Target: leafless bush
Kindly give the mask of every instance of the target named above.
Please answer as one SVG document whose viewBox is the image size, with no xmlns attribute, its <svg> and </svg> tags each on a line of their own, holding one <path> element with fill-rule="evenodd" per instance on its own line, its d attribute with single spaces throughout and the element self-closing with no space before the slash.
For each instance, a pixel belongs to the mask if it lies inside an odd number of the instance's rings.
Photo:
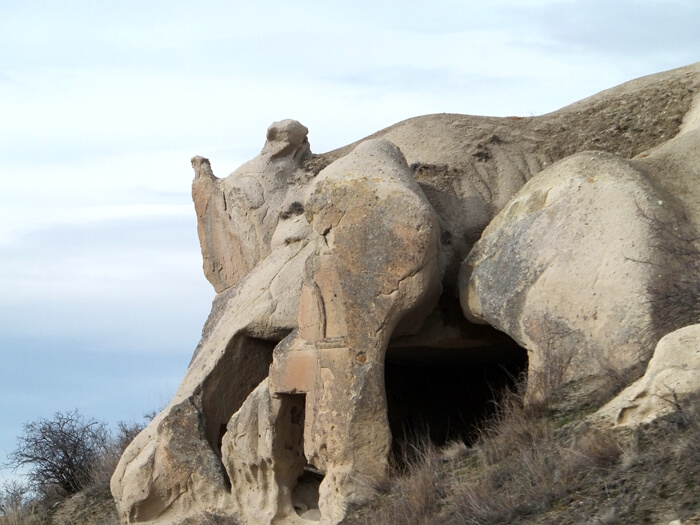
<svg viewBox="0 0 700 525">
<path fill-rule="evenodd" d="M 546 313 L 542 319 L 539 329 L 542 335 L 543 342 L 539 356 L 539 362 L 532 366 L 528 372 L 527 383 L 528 401 L 532 408 L 536 407 L 546 410 L 555 392 L 567 381 L 577 350 L 582 344 L 582 336 L 570 328 L 565 322 Z"/>
<path fill-rule="evenodd" d="M 24 433 L 18 439 L 17 449 L 9 455 L 9 466 L 16 469 L 24 466 L 28 467 L 27 478 L 33 489 L 41 493 L 58 489 L 67 494 L 76 493 L 90 483 L 90 467 L 103 452 L 110 436 L 105 424 L 92 419 L 86 419 L 75 410 L 67 413 L 57 412 L 52 420 L 42 419 L 24 425 Z"/>
<path fill-rule="evenodd" d="M 75 493 L 95 484 L 108 483 L 123 451 L 143 426 L 137 423 L 119 423 L 116 435 L 110 432 L 105 423 L 83 417 L 78 410 L 64 413 L 57 412 L 51 420 L 43 419 L 24 425 L 24 433 L 18 437 L 16 450 L 9 455 L 9 466 L 16 469 L 25 466 L 28 470 L 25 476 L 29 483 L 29 488 L 37 495 L 45 500 L 56 501 L 66 495 Z"/>
<path fill-rule="evenodd" d="M 0 490 L 0 515 L 6 516 L 15 512 L 23 506 L 26 502 L 26 498 L 29 490 L 27 485 L 15 480 L 5 482 Z"/>
<path fill-rule="evenodd" d="M 647 289 L 653 310 L 655 330 L 655 340 L 667 333 L 688 325 L 700 322 L 700 237 L 685 216 L 673 216 L 667 217 L 651 216 L 639 208 L 639 214 L 648 224 L 654 241 L 653 248 L 665 256 L 662 261 L 654 260 L 636 261 L 650 264 L 658 275 L 652 280 Z"/>
<path fill-rule="evenodd" d="M 672 418 L 676 424 L 683 431 L 684 439 L 674 439 L 676 455 L 684 458 L 689 462 L 694 462 L 700 464 L 700 394 L 697 393 L 681 398 L 673 390 L 665 400 L 673 407 L 674 411 Z"/>
</svg>

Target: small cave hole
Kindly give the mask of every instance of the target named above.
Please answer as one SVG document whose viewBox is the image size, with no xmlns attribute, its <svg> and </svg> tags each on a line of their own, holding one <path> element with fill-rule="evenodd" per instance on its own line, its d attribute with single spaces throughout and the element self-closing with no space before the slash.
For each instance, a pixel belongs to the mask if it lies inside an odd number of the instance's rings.
<svg viewBox="0 0 700 525">
<path fill-rule="evenodd" d="M 322 517 L 319 508 L 319 489 L 325 473 L 308 462 L 304 450 L 304 435 L 306 394 L 282 394 L 278 396 L 282 403 L 283 408 L 279 411 L 282 415 L 277 424 L 277 435 L 282 441 L 278 442 L 275 446 L 280 457 L 289 457 L 289 465 L 296 478 L 291 493 L 291 503 L 297 515 L 306 520 L 313 521 L 320 521 Z"/>
<path fill-rule="evenodd" d="M 320 485 L 324 478 L 324 473 L 316 468 L 312 465 L 307 463 L 302 474 L 299 478 L 292 494 L 292 503 L 297 514 L 302 518 L 312 521 L 320 521 L 322 516 L 319 507 L 319 493 Z"/>
</svg>

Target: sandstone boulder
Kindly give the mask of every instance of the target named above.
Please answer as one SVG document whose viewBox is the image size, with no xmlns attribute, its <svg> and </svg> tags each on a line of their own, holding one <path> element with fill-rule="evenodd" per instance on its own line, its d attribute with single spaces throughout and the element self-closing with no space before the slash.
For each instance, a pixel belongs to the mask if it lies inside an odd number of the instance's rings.
<svg viewBox="0 0 700 525">
<path fill-rule="evenodd" d="M 693 243 L 697 237 L 696 204 L 699 134 L 694 130 L 630 162 L 612 154 L 592 152 L 573 155 L 544 170 L 528 182 L 488 226 L 462 267 L 461 294 L 465 315 L 476 322 L 486 322 L 506 332 L 529 351 L 532 389 L 543 388 L 547 391 L 565 381 L 595 376 L 604 381 L 649 359 L 659 338 L 698 315 L 692 303 L 697 297 L 697 280 L 698 258 Z"/>
<path fill-rule="evenodd" d="M 680 401 L 688 395 L 700 392 L 700 324 L 685 327 L 668 334 L 660 340 L 649 363 L 644 376 L 626 388 L 595 415 L 594 419 L 600 419 L 616 426 L 627 426 L 645 423 L 676 409 Z"/>
<path fill-rule="evenodd" d="M 652 222 L 679 222 L 673 197 L 659 192 L 626 161 L 612 155 L 600 153 L 581 153 L 559 162 L 532 179 L 490 224 L 464 264 L 461 276 L 461 292 L 465 315 L 476 322 L 486 322 L 509 334 L 529 351 L 530 369 L 543 377 L 547 391 L 565 380 L 585 377 L 608 367 L 627 368 L 650 356 L 654 332 L 652 307 L 646 290 L 656 277 L 657 266 L 663 264 L 663 254 L 656 253 Z"/>
</svg>

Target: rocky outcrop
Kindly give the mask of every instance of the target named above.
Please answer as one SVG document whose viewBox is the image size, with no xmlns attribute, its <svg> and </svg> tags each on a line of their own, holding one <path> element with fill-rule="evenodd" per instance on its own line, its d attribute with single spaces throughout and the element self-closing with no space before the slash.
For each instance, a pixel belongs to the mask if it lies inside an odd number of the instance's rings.
<svg viewBox="0 0 700 525">
<path fill-rule="evenodd" d="M 695 231 L 688 223 L 682 203 L 675 196 L 657 187 L 634 163 L 600 151 L 569 156 L 534 177 L 489 225 L 463 265 L 461 294 L 465 315 L 476 322 L 485 322 L 504 331 L 529 350 L 531 378 L 542 380 L 543 394 L 565 381 L 599 375 L 603 381 L 608 371 L 628 369 L 649 358 L 660 333 L 670 328 L 666 319 L 659 319 L 659 305 L 655 300 L 655 284 L 671 279 L 692 280 L 693 267 L 678 267 L 676 257 L 685 244 L 682 239 L 666 235 L 666 231 L 682 232 L 695 239 Z"/>
<path fill-rule="evenodd" d="M 439 250 L 439 227 L 436 215 L 417 184 L 398 148 L 385 139 L 365 141 L 353 151 L 321 172 L 315 180 L 306 203 L 306 215 L 315 234 L 316 255 L 307 265 L 299 303 L 298 329 L 276 348 L 270 372 L 270 390 L 275 395 L 305 397 L 306 416 L 303 449 L 310 467 L 326 474 L 320 486 L 319 510 L 327 520 L 338 521 L 343 517 L 345 506 L 365 503 L 371 494 L 372 486 L 386 479 L 391 442 L 386 405 L 376 401 L 384 398 L 384 361 L 386 348 L 392 335 L 415 333 L 435 306 L 440 294 L 438 258 Z"/>
<path fill-rule="evenodd" d="M 598 412 L 595 417 L 615 426 L 630 426 L 648 422 L 679 408 L 681 400 L 690 394 L 700 392 L 700 325 L 694 324 L 670 333 L 660 340 L 649 363 L 644 376 L 625 389 Z"/>
<path fill-rule="evenodd" d="M 225 179 L 219 179 L 214 176 L 209 161 L 201 157 L 193 157 L 192 162 L 195 173 L 192 191 L 198 222 L 198 232 L 202 249 L 204 274 L 218 292 L 229 289 L 253 270 L 259 262 L 269 255 L 274 246 L 273 240 L 279 220 L 289 212 L 288 208 L 294 203 L 295 185 L 291 183 L 295 172 L 310 153 L 306 127 L 295 121 L 284 121 L 271 126 L 268 130 L 266 143 L 260 155 L 242 166 Z"/>
<path fill-rule="evenodd" d="M 166 522 L 176 523 L 204 511 L 242 515 L 245 511 L 231 494 L 232 480 L 222 460 L 223 438 L 232 417 L 267 376 L 275 344 L 293 329 L 296 323 L 298 301 L 306 260 L 315 252 L 309 238 L 296 236 L 287 223 L 292 222 L 297 215 L 284 213 L 287 198 L 296 203 L 294 192 L 299 187 L 280 180 L 295 166 L 300 167 L 303 157 L 298 154 L 300 142 L 297 135 L 285 132 L 286 128 L 299 129 L 300 125 L 291 121 L 272 126 L 262 156 L 223 181 L 214 177 L 208 160 L 196 156 L 192 161 L 195 172 L 193 191 L 200 227 L 200 239 L 205 256 L 205 273 L 215 287 L 222 290 L 217 296 L 188 370 L 172 402 L 128 447 L 112 479 L 112 488 L 122 521 L 132 523 Z M 247 230 L 232 230 L 231 236 L 219 236 L 226 229 L 229 210 L 232 217 L 250 219 L 252 226 Z M 294 142 L 287 148 L 275 143 L 286 134 Z M 254 267 L 244 275 L 237 274 L 239 264 L 250 264 Z M 275 205 L 263 203 L 263 194 Z M 250 236 L 234 236 L 241 231 L 248 232 Z"/>
<path fill-rule="evenodd" d="M 205 274 L 217 293 L 199 345 L 173 401 L 128 447 L 111 482 L 123 523 L 187 523 L 204 514 L 233 517 L 245 524 L 339 523 L 351 508 L 365 504 L 386 479 L 389 462 L 404 436 L 429 427 L 429 437 L 440 443 L 469 436 L 497 393 L 522 372 L 529 373 L 529 395 L 565 384 L 601 385 L 609 374 L 644 366 L 661 336 L 698 320 L 700 199 L 697 116 L 700 64 L 634 81 L 541 117 L 504 119 L 438 114 L 405 121 L 342 149 L 320 155 L 311 154 L 306 127 L 290 119 L 271 125 L 261 154 L 223 179 L 215 177 L 208 159 L 193 157 L 193 191 Z"/>
</svg>

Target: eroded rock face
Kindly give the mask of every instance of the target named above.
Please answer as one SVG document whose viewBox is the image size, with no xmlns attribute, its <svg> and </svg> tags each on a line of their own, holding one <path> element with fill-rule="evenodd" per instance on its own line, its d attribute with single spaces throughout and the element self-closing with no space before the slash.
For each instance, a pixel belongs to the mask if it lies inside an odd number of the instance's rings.
<svg viewBox="0 0 700 525">
<path fill-rule="evenodd" d="M 698 282 L 697 251 L 691 241 L 698 238 L 696 182 L 700 163 L 700 130 L 692 131 L 630 161 L 602 152 L 581 153 L 564 159 L 533 177 L 488 226 L 462 267 L 461 292 L 465 315 L 476 322 L 486 322 L 504 331 L 529 350 L 532 386 L 546 391 L 567 381 L 597 376 L 600 383 L 649 359 L 660 336 L 696 320 L 698 310 L 690 305 L 696 301 L 694 283 Z"/>
<path fill-rule="evenodd" d="M 192 192 L 198 220 L 198 231 L 204 263 L 203 267 L 205 275 L 218 293 L 230 288 L 254 269 L 257 264 L 270 254 L 273 247 L 272 241 L 281 218 L 290 213 L 294 215 L 294 195 L 299 188 L 293 184 L 293 176 L 310 153 L 307 128 L 295 121 L 287 120 L 272 124 L 267 133 L 267 140 L 260 155 L 242 166 L 225 179 L 217 179 L 214 175 L 208 160 L 198 156 L 191 159 L 195 173 Z M 299 232 L 296 236 L 303 238 L 307 232 Z"/>
<path fill-rule="evenodd" d="M 338 524 L 350 509 L 372 499 L 375 487 L 386 479 L 393 441 L 429 422 L 433 439 L 467 438 L 496 390 L 529 365 L 530 378 L 556 370 L 564 383 L 645 364 L 660 336 L 696 321 L 700 266 L 694 244 L 700 224 L 700 199 L 697 116 L 700 64 L 622 85 L 548 115 L 528 119 L 435 115 L 402 122 L 358 143 L 323 155 L 311 154 L 305 126 L 290 120 L 272 124 L 260 155 L 223 179 L 216 178 L 207 159 L 195 156 L 193 191 L 205 275 L 217 292 L 201 341 L 173 401 L 128 447 L 111 482 L 123 523 L 195 523 L 203 513 L 233 517 L 245 524 Z M 583 152 L 597 145 L 606 152 Z"/>
<path fill-rule="evenodd" d="M 304 452 L 310 466 L 326 474 L 320 488 L 319 510 L 326 518 L 335 521 L 343 517 L 345 506 L 365 503 L 372 492 L 372 487 L 386 479 L 391 438 L 384 399 L 384 352 L 393 333 L 415 333 L 423 320 L 434 308 L 440 294 L 439 265 L 439 227 L 435 213 L 415 182 L 398 148 L 386 140 L 371 140 L 360 145 L 351 153 L 322 171 L 314 182 L 306 206 L 306 214 L 315 233 L 316 255 L 308 262 L 299 304 L 298 331 L 277 347 L 270 373 L 270 388 L 274 395 L 304 395 L 306 410 Z"/>
<path fill-rule="evenodd" d="M 206 158 L 194 157 L 195 178 L 193 193 L 200 223 L 199 231 L 205 259 L 205 273 L 216 289 L 220 289 L 187 373 L 172 402 L 129 446 L 112 479 L 112 488 L 122 521 L 130 523 L 178 523 L 205 511 L 225 515 L 245 515 L 245 510 L 231 492 L 232 480 L 222 460 L 224 440 L 232 416 L 239 411 L 251 394 L 267 376 L 274 347 L 296 324 L 299 296 L 306 260 L 314 254 L 315 245 L 293 228 L 291 235 L 285 235 L 285 230 L 294 217 L 285 215 L 286 198 L 296 202 L 295 192 L 302 186 L 293 184 L 294 168 L 300 166 L 305 137 L 299 138 L 300 125 L 294 121 L 273 124 L 268 132 L 268 141 L 259 158 L 224 180 L 216 179 Z M 249 221 L 249 228 L 237 230 L 226 223 L 230 211 L 232 219 Z M 249 404 L 261 405 L 253 395 Z M 239 270 L 249 264 L 252 269 L 246 272 Z M 281 240 L 273 243 L 276 230 Z M 287 145 L 278 143 L 286 138 L 291 142 Z M 263 194 L 270 202 L 260 202 Z M 248 407 L 249 414 L 258 409 Z"/>
</svg>

